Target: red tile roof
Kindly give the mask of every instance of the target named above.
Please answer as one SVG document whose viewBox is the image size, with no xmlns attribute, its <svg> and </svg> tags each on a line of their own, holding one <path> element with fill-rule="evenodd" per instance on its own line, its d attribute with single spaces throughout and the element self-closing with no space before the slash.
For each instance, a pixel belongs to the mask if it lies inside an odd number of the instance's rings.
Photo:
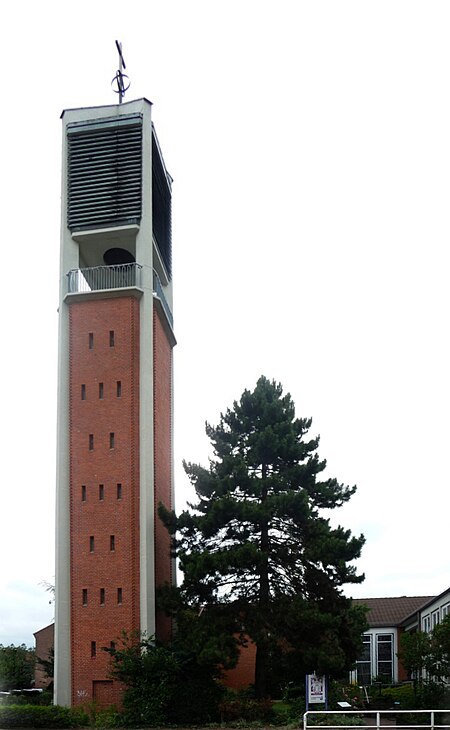
<svg viewBox="0 0 450 730">
<path fill-rule="evenodd" d="M 400 597 L 380 598 L 369 598 L 353 599 L 353 605 L 365 605 L 369 610 L 367 614 L 367 620 L 370 627 L 392 627 L 397 625 L 405 618 L 416 611 L 433 598 L 432 596 L 425 596 L 411 597 L 404 596 Z"/>
</svg>

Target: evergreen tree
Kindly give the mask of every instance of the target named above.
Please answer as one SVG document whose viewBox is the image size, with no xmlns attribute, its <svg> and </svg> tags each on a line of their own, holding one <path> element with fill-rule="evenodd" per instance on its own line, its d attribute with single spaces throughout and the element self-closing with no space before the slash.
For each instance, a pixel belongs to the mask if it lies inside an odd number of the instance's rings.
<svg viewBox="0 0 450 730">
<path fill-rule="evenodd" d="M 328 671 L 341 674 L 356 659 L 360 646 L 360 636 L 365 627 L 364 617 L 340 591 L 344 583 L 358 583 L 363 579 L 349 563 L 359 556 L 364 540 L 363 535 L 357 538 L 341 527 L 332 527 L 319 510 L 336 508 L 347 502 L 355 491 L 332 478 L 319 479 L 327 464 L 317 456 L 318 438 L 307 438 L 312 420 L 296 418 L 294 404 L 289 394 L 283 395 L 282 386 L 261 376 L 253 392 L 245 391 L 240 400 L 222 415 L 218 426 L 205 425 L 214 449 L 214 458 L 207 469 L 193 463 L 184 463 L 184 467 L 195 489 L 198 501 L 178 517 L 162 508 L 160 514 L 174 538 L 174 548 L 184 574 L 183 593 L 191 604 L 205 605 L 208 615 L 227 607 L 257 646 L 255 681 L 257 696 L 267 695 L 269 668 L 281 649 L 303 671 Z"/>
</svg>

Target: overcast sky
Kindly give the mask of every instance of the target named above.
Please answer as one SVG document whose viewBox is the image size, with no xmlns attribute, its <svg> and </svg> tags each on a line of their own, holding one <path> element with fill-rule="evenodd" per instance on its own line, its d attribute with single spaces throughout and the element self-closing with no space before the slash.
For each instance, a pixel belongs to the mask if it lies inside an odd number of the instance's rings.
<svg viewBox="0 0 450 730">
<path fill-rule="evenodd" d="M 321 434 L 320 456 L 328 460 L 328 474 L 359 488 L 351 503 L 332 518 L 368 539 L 358 568 L 367 575 L 363 585 L 348 591 L 355 596 L 432 595 L 450 586 L 448 445 L 450 441 L 449 347 L 450 3 L 442 1 L 196 0 L 42 2 L 3 3 L 1 13 L 1 245 L 3 260 L 1 295 L 2 329 L 2 497 L 0 511 L 0 643 L 33 643 L 33 633 L 51 621 L 54 612 L 40 581 L 53 581 L 57 338 L 61 146 L 60 112 L 65 108 L 116 103 L 110 84 L 118 65 L 114 39 L 121 39 L 131 85 L 126 100 L 145 96 L 153 102 L 153 117 L 168 169 L 173 177 L 173 246 L 175 301 L 175 446 L 177 503 L 181 507 L 190 492 L 180 460 L 207 461 L 209 450 L 203 422 L 216 423 L 221 412 L 262 374 L 281 382 L 294 398 L 298 415 L 313 417 L 312 435 Z"/>
</svg>

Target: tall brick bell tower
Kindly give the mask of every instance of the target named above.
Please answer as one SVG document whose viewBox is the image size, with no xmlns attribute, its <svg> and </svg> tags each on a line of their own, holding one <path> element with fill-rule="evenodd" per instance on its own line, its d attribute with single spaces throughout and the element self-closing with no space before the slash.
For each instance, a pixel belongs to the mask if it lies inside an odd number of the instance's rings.
<svg viewBox="0 0 450 730">
<path fill-rule="evenodd" d="M 171 623 L 155 611 L 155 587 L 173 579 L 169 537 L 156 515 L 159 500 L 171 507 L 173 500 L 172 432 L 172 350 L 175 343 L 172 318 L 171 185 L 151 119 L 151 102 L 144 99 L 108 106 L 63 111 L 62 204 L 59 322 L 59 370 L 58 403 L 55 675 L 55 703 L 72 706 L 95 700 L 101 705 L 120 702 L 120 688 L 108 675 L 109 654 L 102 650 L 118 641 L 122 631 L 140 630 L 163 639 L 170 637 Z"/>
</svg>

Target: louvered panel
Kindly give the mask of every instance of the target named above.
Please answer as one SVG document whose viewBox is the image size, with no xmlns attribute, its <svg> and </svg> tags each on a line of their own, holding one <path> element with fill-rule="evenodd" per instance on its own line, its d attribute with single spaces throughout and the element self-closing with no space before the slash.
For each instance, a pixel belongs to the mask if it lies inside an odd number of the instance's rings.
<svg viewBox="0 0 450 730">
<path fill-rule="evenodd" d="M 83 129 L 68 130 L 68 204 L 67 215 L 69 230 L 76 230 L 140 222 L 141 215 L 142 181 L 142 125 L 135 120 L 127 125 L 122 118 L 120 125 L 111 125 L 105 128 Z"/>
</svg>

